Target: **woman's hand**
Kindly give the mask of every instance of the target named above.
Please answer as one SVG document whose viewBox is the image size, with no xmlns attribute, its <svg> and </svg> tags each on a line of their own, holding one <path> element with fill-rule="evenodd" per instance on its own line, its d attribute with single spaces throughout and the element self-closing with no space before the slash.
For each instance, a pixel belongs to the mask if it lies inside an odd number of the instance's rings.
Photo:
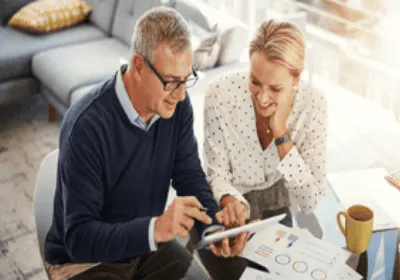
<svg viewBox="0 0 400 280">
<path fill-rule="evenodd" d="M 227 195 L 222 198 L 220 203 L 222 210 L 216 214 L 216 218 L 219 223 L 223 224 L 226 228 L 230 228 L 244 225 L 248 216 L 248 210 L 246 206 L 233 196 Z"/>
<path fill-rule="evenodd" d="M 221 256 L 225 258 L 237 256 L 241 254 L 246 244 L 249 237 L 249 233 L 247 232 L 243 232 L 238 235 L 238 236 L 231 239 L 225 238 L 221 241 L 215 244 L 211 243 L 209 246 L 212 252 L 217 256 Z M 220 232 L 224 230 L 221 230 L 217 232 Z"/>
<path fill-rule="evenodd" d="M 275 112 L 271 115 L 269 124 L 275 138 L 282 136 L 283 134 L 287 132 L 287 128 L 286 123 L 287 119 L 291 113 L 295 95 L 294 90 L 291 89 L 287 94 L 282 94 L 281 98 L 277 101 L 277 105 Z"/>
<path fill-rule="evenodd" d="M 250 233 L 248 232 L 243 232 L 238 235 L 238 236 L 231 238 L 225 238 L 223 239 L 219 242 L 214 244 L 214 243 L 209 244 L 211 251 L 217 256 L 221 256 L 225 258 L 237 256 L 241 254 L 250 237 Z M 250 222 L 251 223 L 260 221 L 261 220 L 257 219 Z M 215 232 L 215 233 L 223 231 L 224 230 L 219 230 Z"/>
</svg>

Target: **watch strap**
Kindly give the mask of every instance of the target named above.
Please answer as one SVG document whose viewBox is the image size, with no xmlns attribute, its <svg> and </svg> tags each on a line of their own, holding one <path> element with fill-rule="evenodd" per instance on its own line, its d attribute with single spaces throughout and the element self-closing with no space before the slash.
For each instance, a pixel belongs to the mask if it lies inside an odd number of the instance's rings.
<svg viewBox="0 0 400 280">
<path fill-rule="evenodd" d="M 278 146 L 291 141 L 291 139 L 289 133 L 287 133 L 283 134 L 283 135 L 279 137 L 274 139 L 274 142 L 276 146 Z"/>
</svg>

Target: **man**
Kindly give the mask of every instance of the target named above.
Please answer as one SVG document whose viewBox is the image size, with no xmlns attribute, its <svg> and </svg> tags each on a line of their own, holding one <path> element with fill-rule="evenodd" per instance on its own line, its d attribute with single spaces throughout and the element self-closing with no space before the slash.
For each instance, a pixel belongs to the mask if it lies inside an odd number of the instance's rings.
<svg viewBox="0 0 400 280">
<path fill-rule="evenodd" d="M 178 235 L 186 237 L 193 226 L 202 235 L 205 231 L 210 232 L 218 227 L 215 218 L 218 208 L 201 167 L 193 130 L 193 111 L 185 90 L 196 82 L 198 75 L 191 69 L 192 61 L 189 30 L 184 19 L 174 10 L 160 7 L 147 12 L 137 22 L 132 41 L 132 56 L 129 67 L 125 65 L 111 78 L 70 108 L 63 122 L 60 135 L 60 148 L 53 223 L 48 234 L 45 245 L 45 257 L 49 273 L 53 279 L 63 279 L 90 267 L 84 279 L 179 279 L 184 276 L 199 279 L 207 277 L 185 249 L 173 239 Z M 223 248 L 213 246 L 213 252 L 219 254 L 224 250 L 230 250 L 228 256 L 238 255 L 243 248 L 246 235 L 242 234 L 233 248 L 229 248 L 227 240 L 223 242 Z M 171 178 L 173 187 L 178 191 L 178 196 L 164 213 Z M 94 263 L 102 263 L 93 270 Z"/>
</svg>

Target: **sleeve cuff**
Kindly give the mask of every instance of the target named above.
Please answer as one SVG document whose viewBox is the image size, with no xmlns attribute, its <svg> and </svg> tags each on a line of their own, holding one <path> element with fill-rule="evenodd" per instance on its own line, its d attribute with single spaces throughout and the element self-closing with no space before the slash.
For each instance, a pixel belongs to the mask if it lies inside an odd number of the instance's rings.
<svg viewBox="0 0 400 280">
<path fill-rule="evenodd" d="M 288 188 L 292 185 L 302 185 L 308 182 L 313 179 L 313 177 L 309 168 L 305 163 L 303 159 L 294 145 L 287 155 L 283 159 L 279 164 L 277 168 L 278 172 L 282 174 L 288 183 Z"/>
<path fill-rule="evenodd" d="M 209 233 L 220 229 L 225 229 L 225 227 L 221 225 L 213 225 L 204 230 L 204 232 L 203 232 L 201 240 L 204 240 L 205 236 Z M 208 248 L 207 246 L 207 250 L 210 250 L 209 246 Z"/>
<path fill-rule="evenodd" d="M 154 217 L 150 220 L 149 227 L 149 245 L 151 252 L 153 252 L 157 250 L 157 245 L 154 238 L 154 232 L 156 217 Z"/>
</svg>

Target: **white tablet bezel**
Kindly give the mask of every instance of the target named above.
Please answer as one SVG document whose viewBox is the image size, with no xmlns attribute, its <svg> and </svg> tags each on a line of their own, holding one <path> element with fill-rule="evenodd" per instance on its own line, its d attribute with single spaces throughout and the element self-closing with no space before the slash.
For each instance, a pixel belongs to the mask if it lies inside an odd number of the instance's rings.
<svg viewBox="0 0 400 280">
<path fill-rule="evenodd" d="M 206 247 L 208 247 L 209 243 L 215 243 L 225 238 L 229 238 L 234 237 L 238 235 L 243 232 L 254 233 L 263 229 L 267 226 L 277 223 L 286 217 L 286 213 L 278 215 L 256 222 L 247 224 L 239 227 L 230 229 L 220 232 L 208 235 L 200 241 L 196 247 L 199 249 Z"/>
</svg>

